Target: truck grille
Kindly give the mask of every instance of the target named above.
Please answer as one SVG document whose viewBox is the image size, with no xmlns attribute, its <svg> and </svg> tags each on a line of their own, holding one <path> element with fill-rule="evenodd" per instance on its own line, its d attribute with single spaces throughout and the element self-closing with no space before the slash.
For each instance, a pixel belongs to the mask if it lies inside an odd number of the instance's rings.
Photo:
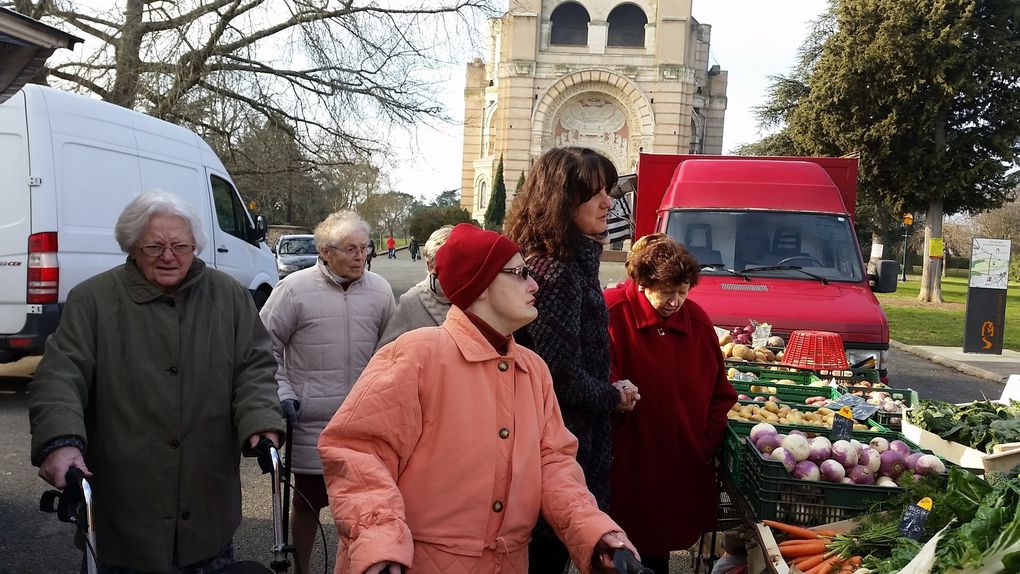
<svg viewBox="0 0 1020 574">
<path fill-rule="evenodd" d="M 768 286 L 761 284 L 730 284 L 724 283 L 720 285 L 722 290 L 731 291 L 758 292 L 764 292 L 768 291 Z"/>
</svg>

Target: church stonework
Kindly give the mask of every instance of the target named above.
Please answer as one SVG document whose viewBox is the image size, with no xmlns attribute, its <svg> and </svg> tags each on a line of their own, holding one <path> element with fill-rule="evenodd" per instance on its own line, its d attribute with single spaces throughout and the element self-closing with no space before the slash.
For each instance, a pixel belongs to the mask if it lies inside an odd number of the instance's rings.
<svg viewBox="0 0 1020 574">
<path fill-rule="evenodd" d="M 708 67 L 711 26 L 693 20 L 690 0 L 511 0 L 511 9 L 500 18 L 491 19 L 488 58 L 467 64 L 461 204 L 479 222 L 483 221 L 497 165 L 502 155 L 509 203 L 521 172 L 526 173 L 536 158 L 552 147 L 577 146 L 593 148 L 612 160 L 621 174 L 635 171 L 639 153 L 721 153 L 728 74 L 717 65 Z"/>
</svg>

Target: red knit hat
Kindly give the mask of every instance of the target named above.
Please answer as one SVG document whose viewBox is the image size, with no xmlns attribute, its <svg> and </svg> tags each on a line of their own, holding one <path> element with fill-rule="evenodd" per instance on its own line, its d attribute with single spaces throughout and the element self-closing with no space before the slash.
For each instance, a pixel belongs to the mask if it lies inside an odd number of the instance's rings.
<svg viewBox="0 0 1020 574">
<path fill-rule="evenodd" d="M 455 226 L 448 238 L 436 254 L 436 272 L 444 293 L 452 303 L 462 309 L 467 309 L 488 287 L 510 259 L 522 250 L 514 242 L 496 232 L 482 229 L 470 224 L 463 223 Z"/>
</svg>

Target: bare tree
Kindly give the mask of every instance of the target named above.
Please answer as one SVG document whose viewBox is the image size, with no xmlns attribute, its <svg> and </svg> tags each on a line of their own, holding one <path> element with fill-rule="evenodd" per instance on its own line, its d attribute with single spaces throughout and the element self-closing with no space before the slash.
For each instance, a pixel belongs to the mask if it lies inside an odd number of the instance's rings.
<svg viewBox="0 0 1020 574">
<path fill-rule="evenodd" d="M 104 10 L 77 5 L 71 0 L 0 0 L 0 4 L 37 18 L 72 27 L 95 40 L 81 58 L 52 63 L 49 76 L 78 91 L 92 93 L 107 101 L 190 127 L 199 126 L 229 139 L 229 127 L 218 125 L 209 108 L 224 99 L 242 103 L 265 121 L 284 121 L 294 127 L 297 141 L 319 160 L 372 152 L 379 147 L 374 136 L 381 121 L 400 125 L 443 116 L 429 72 L 461 50 L 475 19 L 492 13 L 491 0 L 384 1 L 358 0 L 123 0 L 116 9 Z"/>
</svg>

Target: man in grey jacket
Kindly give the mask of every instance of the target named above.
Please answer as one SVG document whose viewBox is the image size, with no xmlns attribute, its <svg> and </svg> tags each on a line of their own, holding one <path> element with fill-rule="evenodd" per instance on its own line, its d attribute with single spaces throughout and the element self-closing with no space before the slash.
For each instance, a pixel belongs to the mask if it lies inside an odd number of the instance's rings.
<svg viewBox="0 0 1020 574">
<path fill-rule="evenodd" d="M 396 308 L 391 287 L 384 278 L 365 269 L 370 246 L 369 227 L 356 213 L 342 210 L 330 215 L 314 229 L 319 258 L 315 266 L 294 273 L 281 280 L 259 314 L 270 335 L 278 365 L 279 396 L 284 410 L 294 420 L 292 454 L 295 492 L 291 525 L 297 553 L 297 571 L 307 573 L 320 511 L 328 505 L 317 444 L 320 433 L 344 400 L 372 356 L 379 339 Z"/>
</svg>

